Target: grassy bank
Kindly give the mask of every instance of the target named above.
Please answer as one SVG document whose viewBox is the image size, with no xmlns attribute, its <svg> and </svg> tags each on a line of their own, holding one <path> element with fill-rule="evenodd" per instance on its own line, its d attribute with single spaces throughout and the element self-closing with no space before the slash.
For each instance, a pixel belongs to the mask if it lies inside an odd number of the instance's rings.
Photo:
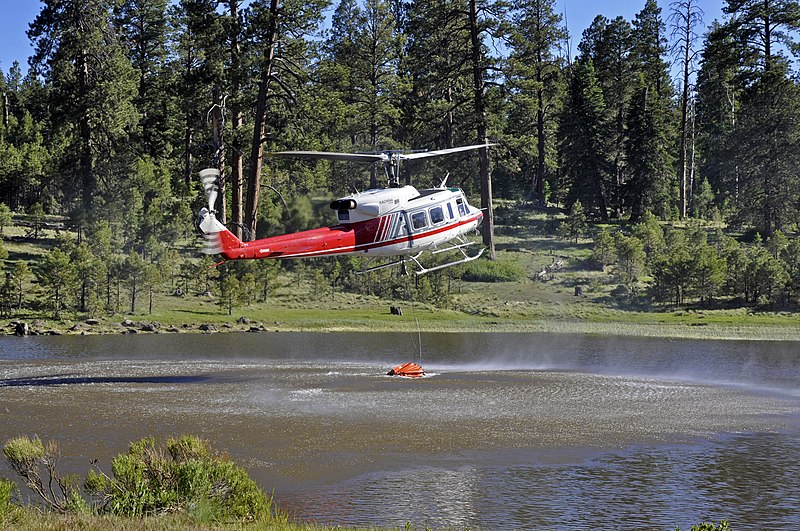
<svg viewBox="0 0 800 531">
<path fill-rule="evenodd" d="M 610 271 L 597 270 L 590 263 L 592 240 L 565 241 L 550 234 L 559 217 L 535 211 L 513 210 L 513 216 L 499 217 L 496 242 L 498 263 L 520 272 L 516 280 L 501 282 L 470 282 L 459 279 L 459 268 L 449 268 L 446 295 L 435 304 L 409 300 L 407 294 L 391 299 L 361 293 L 345 292 L 326 283 L 320 284 L 318 269 L 326 264 L 325 259 L 310 262 L 301 272 L 279 269 L 266 298 L 229 309 L 218 304 L 217 283 L 212 283 L 210 293 L 188 288 L 182 296 L 175 295 L 176 279 L 167 280 L 153 295 L 152 302 L 146 293 L 138 295 L 134 311 L 130 312 L 130 290 L 124 285 L 114 294 L 112 308 L 85 314 L 64 310 L 57 319 L 35 297 L 42 297 L 32 275 L 26 284 L 26 305 L 0 324 L 2 333 L 14 333 L 14 322 L 25 321 L 36 334 L 165 333 L 244 331 L 395 331 L 459 332 L 474 331 L 611 334 L 637 336 L 725 339 L 800 340 L 800 314 L 795 307 L 779 310 L 719 304 L 712 309 L 696 306 L 675 307 L 657 304 L 624 304 L 611 295 L 617 283 Z M 18 260 L 26 260 L 33 267 L 58 242 L 57 234 L 46 229 L 39 239 L 26 238 L 21 227 L 6 227 L 5 245 L 9 252 L 7 267 Z M 360 285 L 381 282 L 398 272 L 356 276 Z M 184 260 L 198 260 L 197 246 L 188 245 L 180 250 Z M 402 316 L 390 314 L 390 305 L 403 309 Z M 415 280 L 413 275 L 407 282 L 413 287 Z M 558 261 L 559 268 L 547 268 Z M 544 278 L 538 273 L 548 270 Z"/>
<path fill-rule="evenodd" d="M 600 307 L 581 301 L 548 306 L 539 302 L 507 301 L 500 302 L 484 301 L 467 310 L 443 309 L 424 304 L 385 300 L 348 294 L 337 297 L 336 301 L 309 300 L 306 307 L 298 307 L 304 303 L 276 298 L 272 301 L 238 308 L 230 316 L 210 301 L 197 300 L 171 305 L 162 302 L 152 313 L 120 314 L 98 317 L 75 315 L 59 319 L 43 318 L 32 313 L 6 322 L 3 332 L 14 334 L 14 323 L 21 320 L 29 323 L 32 333 L 47 335 L 119 334 L 128 333 L 193 333 L 299 331 L 335 332 L 339 331 L 460 332 L 531 332 L 713 339 L 800 340 L 800 324 L 796 315 L 789 313 L 749 312 L 745 310 L 679 310 L 659 312 L 622 310 Z M 403 316 L 392 315 L 389 310 L 390 304 L 403 308 Z"/>
<path fill-rule="evenodd" d="M 333 529 L 345 531 L 353 528 L 331 527 L 300 523 L 286 522 L 259 522 L 236 524 L 215 523 L 211 524 L 199 524 L 194 520 L 183 515 L 170 515 L 137 519 L 123 517 L 76 514 L 62 515 L 33 508 L 19 508 L 13 508 L 13 510 L 0 518 L 0 527 L 5 529 L 48 530 L 70 530 L 79 529 L 87 531 L 105 531 L 111 529 L 124 529 L 130 531 L 162 531 L 170 529 L 246 529 L 270 531 L 322 531 Z"/>
</svg>

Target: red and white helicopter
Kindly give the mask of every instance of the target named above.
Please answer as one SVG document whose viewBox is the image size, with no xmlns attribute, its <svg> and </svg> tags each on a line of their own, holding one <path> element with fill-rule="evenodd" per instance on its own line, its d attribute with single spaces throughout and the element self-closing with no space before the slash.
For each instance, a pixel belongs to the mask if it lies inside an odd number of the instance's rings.
<svg viewBox="0 0 800 531">
<path fill-rule="evenodd" d="M 318 159 L 384 163 L 391 187 L 371 189 L 332 201 L 330 207 L 335 210 L 340 224 L 245 242 L 240 240 L 216 218 L 214 207 L 219 189 L 219 170 L 207 169 L 200 172 L 208 200 L 208 208 L 201 209 L 199 226 L 207 240 L 205 254 L 219 254 L 227 260 L 278 258 L 284 259 L 316 257 L 334 255 L 361 255 L 369 258 L 400 256 L 399 260 L 371 267 L 365 266 L 363 273 L 400 264 L 405 269 L 406 258 L 415 263 L 417 275 L 474 260 L 481 256 L 483 249 L 469 256 L 464 249 L 475 243 L 465 238 L 469 232 L 477 229 L 483 218 L 483 211 L 468 204 L 462 189 L 445 186 L 446 177 L 439 187 L 419 191 L 411 185 L 400 186 L 398 180 L 400 161 L 439 156 L 463 151 L 488 148 L 492 144 L 482 144 L 440 150 L 406 153 L 395 151 L 375 153 L 341 153 L 306 151 L 271 152 L 271 157 L 302 157 Z M 458 260 L 427 268 L 418 260 L 426 250 L 433 254 L 458 250 L 463 256 Z"/>
</svg>

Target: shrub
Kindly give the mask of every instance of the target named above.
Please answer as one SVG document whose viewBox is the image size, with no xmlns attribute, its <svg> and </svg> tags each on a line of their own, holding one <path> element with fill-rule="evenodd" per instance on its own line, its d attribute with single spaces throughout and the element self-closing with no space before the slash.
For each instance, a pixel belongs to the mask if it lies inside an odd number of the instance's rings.
<svg viewBox="0 0 800 531">
<path fill-rule="evenodd" d="M 128 517 L 138 517 L 171 513 L 185 514 L 196 521 L 219 522 L 227 520 L 266 520 L 272 517 L 272 501 L 249 476 L 246 471 L 225 457 L 214 453 L 206 442 L 196 437 L 186 436 L 167 441 L 166 450 L 157 446 L 152 436 L 131 443 L 127 453 L 118 455 L 112 462 L 112 477 L 99 470 L 90 470 L 83 483 L 84 491 L 89 495 L 94 513 Z M 88 513 L 90 508 L 80 491 L 78 477 L 74 475 L 60 477 L 56 470 L 58 455 L 57 445 L 52 442 L 43 443 L 38 437 L 31 438 L 23 436 L 9 440 L 2 450 L 13 470 L 26 480 L 26 484 L 41 496 L 50 508 L 60 513 Z M 0 478 L 0 516 L 7 512 L 14 484 Z M 40 468 L 43 464 L 47 473 L 43 475 Z"/>
<path fill-rule="evenodd" d="M 0 517 L 9 512 L 11 508 L 11 498 L 14 491 L 15 487 L 14 483 L 10 481 L 0 477 Z"/>
<path fill-rule="evenodd" d="M 700 524 L 694 525 L 691 527 L 691 531 L 730 531 L 730 526 L 728 522 L 723 520 L 717 525 L 713 523 L 708 523 L 704 522 Z M 679 527 L 676 531 L 680 531 Z"/>
<path fill-rule="evenodd" d="M 25 480 L 27 486 L 32 490 L 52 509 L 61 513 L 83 510 L 85 506 L 76 486 L 77 482 L 74 476 L 59 477 L 56 467 L 59 457 L 58 446 L 52 441 L 45 444 L 37 437 L 32 438 L 21 436 L 8 440 L 3 447 L 3 453 L 12 470 Z M 46 470 L 46 475 L 42 473 L 41 466 Z"/>
<path fill-rule="evenodd" d="M 521 265 L 516 262 L 508 261 L 498 261 L 481 260 L 468 263 L 462 266 L 462 271 L 460 275 L 460 279 L 468 282 L 512 282 L 522 280 L 525 276 L 525 272 Z"/>
<path fill-rule="evenodd" d="M 112 462 L 113 478 L 101 479 L 98 474 L 90 475 L 85 483 L 87 491 L 105 500 L 108 511 L 120 516 L 139 516 L 184 511 L 200 520 L 259 519 L 270 516 L 271 501 L 243 469 L 226 458 L 212 453 L 206 442 L 190 435 L 167 441 L 167 452 L 156 447 L 154 439 L 146 438 L 131 444 L 128 453 L 117 456 Z"/>
</svg>

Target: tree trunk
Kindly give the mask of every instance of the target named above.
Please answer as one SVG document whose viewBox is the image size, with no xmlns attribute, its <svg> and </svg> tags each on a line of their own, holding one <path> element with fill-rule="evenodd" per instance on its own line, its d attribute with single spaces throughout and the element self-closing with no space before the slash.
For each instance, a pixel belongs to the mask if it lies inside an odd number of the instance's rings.
<svg viewBox="0 0 800 531">
<path fill-rule="evenodd" d="M 679 214 L 681 220 L 686 219 L 687 215 L 688 196 L 687 191 L 687 136 L 690 72 L 691 28 L 692 12 L 691 14 L 692 2 L 686 2 L 685 25 L 683 29 L 683 66 L 681 108 L 679 153 L 678 170 L 680 172 L 679 185 Z"/>
<path fill-rule="evenodd" d="M 538 106 L 537 113 L 537 167 L 534 190 L 537 203 L 542 207 L 546 206 L 545 189 L 545 174 L 546 168 L 545 164 L 546 158 L 545 131 L 545 114 L 544 109 L 543 88 L 537 91 Z"/>
<path fill-rule="evenodd" d="M 266 131 L 267 100 L 274 63 L 277 34 L 278 0 L 270 0 L 270 18 L 267 33 L 267 44 L 265 48 L 258 93 L 254 121 L 254 129 L 251 147 L 249 178 L 247 193 L 245 217 L 245 224 L 249 233 L 249 239 L 255 239 L 258 216 L 258 208 L 263 157 L 263 142 Z"/>
<path fill-rule="evenodd" d="M 184 150 L 184 182 L 187 192 L 191 189 L 192 171 L 193 173 L 191 149 L 193 138 L 193 132 L 191 114 L 191 110 L 187 108 L 185 112 Z M 185 74 L 187 79 L 191 79 L 191 70 L 194 59 L 193 49 L 187 50 L 187 56 L 185 64 Z"/>
<path fill-rule="evenodd" d="M 377 118 L 373 116 L 372 122 L 370 126 L 370 145 L 372 151 L 377 151 L 378 125 L 377 122 Z M 372 164 L 370 171 L 370 188 L 374 189 L 378 188 L 378 164 Z M 390 175 L 390 179 L 395 177 L 399 179 L 399 175 L 395 176 Z M 389 182 L 390 186 L 394 185 L 394 182 Z M 372 90 L 377 90 L 374 86 Z"/>
<path fill-rule="evenodd" d="M 135 304 L 137 292 L 137 282 L 135 277 L 133 280 L 132 278 L 131 291 L 131 309 L 130 313 L 133 314 L 135 313 Z"/>
<path fill-rule="evenodd" d="M 212 139 L 214 151 L 214 166 L 220 171 L 219 187 L 219 191 L 215 208 L 218 218 L 223 225 L 227 223 L 226 207 L 225 164 L 225 149 L 223 133 L 224 121 L 222 109 L 224 103 L 220 86 L 216 85 L 212 91 L 213 106 L 211 115 L 213 127 Z"/>
<path fill-rule="evenodd" d="M 536 91 L 537 99 L 537 116 L 536 120 L 537 136 L 537 167 L 534 188 L 534 197 L 539 206 L 543 207 L 547 205 L 544 190 L 545 174 L 546 168 L 545 164 L 546 158 L 545 127 L 545 106 L 544 97 L 543 60 L 541 47 L 537 47 L 536 54 L 536 79 L 538 86 Z M 537 11 L 537 25 L 538 31 L 541 31 L 541 12 Z"/>
<path fill-rule="evenodd" d="M 79 96 L 83 101 L 79 125 L 81 144 L 80 162 L 79 162 L 82 190 L 82 200 L 84 212 L 88 214 L 91 210 L 94 196 L 96 189 L 93 170 L 93 151 L 90 119 L 88 106 L 89 78 L 89 71 L 88 52 L 82 50 L 79 60 L 78 71 L 79 81 Z"/>
<path fill-rule="evenodd" d="M 482 64 L 482 46 L 478 24 L 478 17 L 476 0 L 469 0 L 469 10 L 471 42 L 471 55 L 474 87 L 474 100 L 478 141 L 482 143 L 488 143 L 487 122 L 485 106 L 484 82 Z M 493 234 L 494 224 L 492 202 L 492 184 L 487 147 L 479 150 L 481 195 L 481 206 L 484 211 L 484 218 L 482 231 L 484 244 L 487 248 L 489 259 L 493 260 L 496 258 Z"/>
<path fill-rule="evenodd" d="M 238 239 L 242 239 L 242 215 L 243 157 L 238 135 L 243 125 L 241 108 L 239 103 L 241 67 L 241 54 L 239 40 L 241 30 L 239 22 L 238 7 L 239 0 L 230 0 L 229 4 L 232 23 L 230 39 L 231 43 L 231 100 L 232 135 L 231 169 L 231 221 L 233 225 L 233 230 Z"/>
<path fill-rule="evenodd" d="M 10 114 L 8 94 L 4 91 L 2 94 L 2 108 L 3 106 L 2 115 L 2 123 L 6 130 L 9 126 Z"/>
<path fill-rule="evenodd" d="M 80 312 L 86 312 L 86 300 L 87 288 L 87 284 L 86 280 L 82 280 L 80 290 Z"/>
</svg>

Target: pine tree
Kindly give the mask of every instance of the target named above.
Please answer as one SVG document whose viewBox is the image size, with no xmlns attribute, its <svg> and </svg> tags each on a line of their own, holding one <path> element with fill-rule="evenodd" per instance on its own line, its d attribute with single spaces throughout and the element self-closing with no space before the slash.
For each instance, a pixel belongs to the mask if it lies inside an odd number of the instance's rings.
<svg viewBox="0 0 800 531">
<path fill-rule="evenodd" d="M 45 298 L 50 299 L 55 318 L 59 318 L 64 304 L 64 297 L 75 281 L 75 271 L 68 254 L 55 247 L 48 253 L 36 265 L 34 272 L 40 288 L 44 291 Z"/>
<path fill-rule="evenodd" d="M 744 49 L 749 59 L 748 64 L 764 73 L 771 72 L 774 68 L 783 69 L 786 65 L 786 59 L 780 50 L 781 45 L 796 54 L 800 43 L 793 34 L 800 30 L 800 3 L 796 0 L 727 0 L 722 11 L 730 16 L 727 25 L 728 31 L 735 35 L 738 41 L 746 44 Z"/>
<path fill-rule="evenodd" d="M 570 208 L 566 221 L 562 222 L 559 228 L 560 235 L 566 239 L 573 240 L 576 245 L 580 237 L 586 233 L 587 229 L 587 219 L 582 205 L 580 200 L 576 200 Z"/>
<path fill-rule="evenodd" d="M 696 98 L 699 162 L 699 170 L 708 180 L 720 204 L 726 201 L 739 201 L 739 170 L 734 161 L 734 155 L 737 149 L 732 135 L 736 129 L 742 89 L 741 74 L 742 63 L 739 62 L 741 44 L 721 25 L 715 22 L 706 35 L 703 47 L 703 56 L 697 78 L 697 94 Z"/>
<path fill-rule="evenodd" d="M 603 140 L 604 149 L 608 163 L 607 168 L 610 178 L 606 184 L 606 203 L 617 216 L 621 216 L 624 208 L 624 192 L 626 160 L 625 155 L 626 130 L 625 125 L 629 105 L 636 83 L 636 72 L 638 63 L 633 54 L 634 41 L 632 25 L 620 16 L 611 21 L 599 15 L 584 32 L 579 48 L 582 59 L 591 58 L 593 63 L 598 84 L 603 94 L 605 109 L 603 118 L 606 124 Z"/>
<path fill-rule="evenodd" d="M 398 51 L 403 48 L 403 40 L 396 27 L 396 23 L 390 4 L 385 0 L 367 0 L 362 11 L 354 0 L 344 0 L 338 6 L 333 18 L 331 34 L 327 44 L 329 65 L 327 71 L 333 86 L 341 96 L 345 106 L 345 131 L 351 142 L 349 149 L 375 151 L 389 147 L 397 147 L 392 137 L 397 128 L 400 115 L 398 105 L 403 96 L 404 84 L 401 76 Z M 370 178 L 370 188 L 378 187 L 377 167 L 373 166 Z"/>
<path fill-rule="evenodd" d="M 411 2 L 408 12 L 406 56 L 403 63 L 413 86 L 403 105 L 403 140 L 414 147 L 431 146 L 438 148 L 451 148 L 473 139 L 474 135 L 463 126 L 470 121 L 468 115 L 471 98 L 468 89 L 472 73 L 467 69 L 464 58 L 468 55 L 469 39 L 468 27 L 464 20 L 463 7 L 455 0 L 437 0 L 427 1 L 417 0 Z M 453 161 L 432 161 L 433 166 L 439 163 L 445 164 Z"/>
<path fill-rule="evenodd" d="M 169 30 L 167 8 L 168 0 L 125 0 L 114 7 L 114 23 L 131 64 L 137 73 L 138 83 L 136 97 L 132 100 L 140 116 L 137 132 L 138 142 L 137 150 L 157 159 L 167 156 L 170 151 L 169 137 L 171 124 L 170 109 L 172 105 L 170 87 L 173 82 L 171 73 L 166 67 L 169 52 L 168 45 Z"/>
<path fill-rule="evenodd" d="M 172 24 L 177 28 L 177 37 L 174 44 L 175 52 L 170 66 L 175 73 L 176 110 L 181 124 L 176 130 L 173 142 L 181 147 L 175 150 L 182 155 L 181 174 L 183 178 L 174 187 L 184 193 L 191 189 L 192 180 L 196 178 L 197 164 L 198 159 L 202 168 L 211 165 L 218 166 L 221 153 L 215 153 L 206 119 L 208 111 L 213 107 L 211 90 L 222 83 L 223 63 L 227 52 L 223 19 L 216 10 L 217 1 L 212 0 L 180 0 L 173 13 Z M 218 211 L 224 220 L 225 183 L 223 178 L 219 196 Z"/>
<path fill-rule="evenodd" d="M 664 219 L 668 216 L 670 201 L 671 162 L 668 153 L 669 144 L 665 129 L 662 102 L 655 88 L 647 84 L 642 75 L 636 94 L 631 102 L 627 120 L 628 137 L 626 143 L 627 174 L 630 176 L 626 185 L 628 201 L 631 209 L 631 221 L 635 223 L 641 219 L 645 212 L 650 211 Z"/>
<path fill-rule="evenodd" d="M 52 89 L 50 102 L 52 113 L 51 119 L 65 139 L 66 148 L 61 157 L 61 174 L 67 181 L 60 187 L 74 203 L 66 206 L 75 206 L 85 215 L 93 214 L 94 202 L 122 183 L 120 177 L 127 172 L 119 168 L 122 150 L 129 131 L 138 118 L 132 99 L 135 92 L 136 77 L 110 21 L 111 2 L 107 0 L 45 0 L 43 8 L 30 27 L 28 33 L 35 51 L 31 64 L 33 71 L 41 75 Z"/>
<path fill-rule="evenodd" d="M 606 156 L 606 109 L 602 91 L 598 85 L 592 60 L 577 61 L 573 67 L 568 93 L 559 127 L 559 148 L 562 159 L 562 170 L 569 187 L 567 201 L 569 205 L 579 199 L 589 215 L 608 220 L 607 203 L 607 196 L 609 185 L 609 170 L 611 166 Z"/>
<path fill-rule="evenodd" d="M 502 15 L 505 4 L 501 2 L 490 2 L 486 0 L 469 0 L 468 17 L 470 33 L 470 43 L 468 60 L 472 70 L 473 110 L 478 143 L 489 143 L 486 84 L 488 80 L 488 71 L 491 62 L 484 48 L 483 40 L 485 36 L 498 28 L 498 21 L 495 17 Z M 491 260 L 495 260 L 493 197 L 488 145 L 487 148 L 478 151 L 479 161 L 479 178 L 481 194 L 481 208 L 485 214 L 481 228 L 484 246 L 488 249 L 487 257 Z"/>
<path fill-rule="evenodd" d="M 735 127 L 721 144 L 727 147 L 727 154 L 733 163 L 733 182 L 725 183 L 724 192 L 733 198 L 735 219 L 756 225 L 768 235 L 786 225 L 788 219 L 794 219 L 798 206 L 791 198 L 798 195 L 798 180 L 796 174 L 798 143 L 798 86 L 790 77 L 788 60 L 780 49 L 783 45 L 793 51 L 799 46 L 793 35 L 800 27 L 800 3 L 793 0 L 779 0 L 772 2 L 757 2 L 749 0 L 730 0 L 722 10 L 731 17 L 719 31 L 730 33 L 732 40 L 741 43 L 731 49 L 736 54 L 728 63 L 736 63 L 733 81 L 738 107 L 734 107 Z"/>
<path fill-rule="evenodd" d="M 545 183 L 552 168 L 552 155 L 555 125 L 563 92 L 562 60 L 557 53 L 560 45 L 567 36 L 561 16 L 555 12 L 555 2 L 551 0 L 526 0 L 515 5 L 512 12 L 511 50 L 507 79 L 511 103 L 514 109 L 511 134 L 521 142 L 517 158 L 524 160 L 531 158 L 535 160 L 531 180 L 530 194 L 541 207 L 546 204 Z M 530 123 L 535 123 L 534 135 L 529 134 Z"/>
<path fill-rule="evenodd" d="M 785 75 L 775 71 L 766 74 L 744 93 L 739 125 L 734 136 L 737 148 L 733 156 L 739 173 L 738 191 L 741 200 L 736 203 L 736 219 L 749 223 L 761 229 L 768 237 L 777 230 L 786 228 L 796 221 L 800 212 L 797 198 L 800 194 L 800 178 L 796 169 L 800 166 L 800 87 Z"/>
</svg>

